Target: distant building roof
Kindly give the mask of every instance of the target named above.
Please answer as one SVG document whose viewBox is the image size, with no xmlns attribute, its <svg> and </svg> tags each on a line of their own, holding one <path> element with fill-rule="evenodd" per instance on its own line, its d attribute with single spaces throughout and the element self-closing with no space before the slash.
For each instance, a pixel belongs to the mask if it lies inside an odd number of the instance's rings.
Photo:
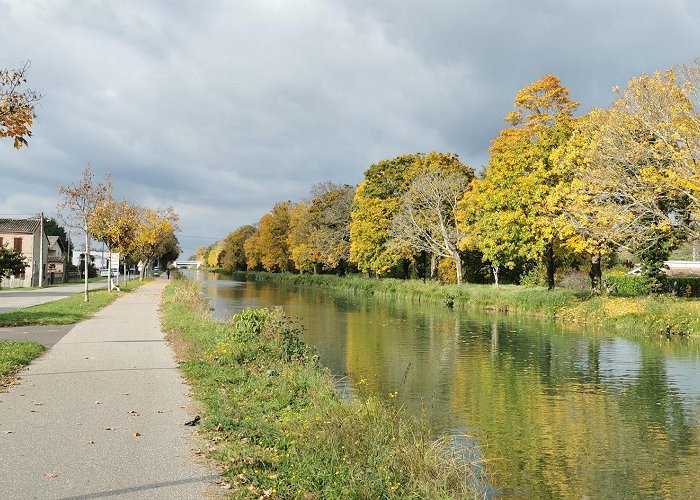
<svg viewBox="0 0 700 500">
<path fill-rule="evenodd" d="M 39 219 L 0 219 L 0 232 L 21 233 L 33 234 L 39 226 Z"/>
<path fill-rule="evenodd" d="M 47 237 L 49 244 L 49 249 L 58 251 L 63 252 L 64 250 L 59 236 L 55 236 L 49 235 Z"/>
</svg>

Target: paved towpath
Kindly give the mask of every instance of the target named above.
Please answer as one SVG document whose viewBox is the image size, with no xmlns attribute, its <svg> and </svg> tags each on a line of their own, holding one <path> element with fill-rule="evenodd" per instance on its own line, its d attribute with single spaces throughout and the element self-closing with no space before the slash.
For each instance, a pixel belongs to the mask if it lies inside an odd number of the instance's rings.
<svg viewBox="0 0 700 500">
<path fill-rule="evenodd" d="M 0 291 L 0 313 L 7 313 L 22 308 L 40 304 L 68 297 L 84 291 L 84 283 L 74 283 L 70 284 L 62 285 L 27 290 L 20 288 Z M 107 287 L 107 280 L 99 282 L 92 282 L 88 284 L 90 290 Z"/>
<path fill-rule="evenodd" d="M 165 343 L 157 312 L 160 295 L 166 281 L 156 281 L 120 298 L 90 319 L 78 324 L 47 352 L 22 373 L 20 383 L 0 395 L 0 497 L 16 499 L 159 498 L 168 499 L 189 499 L 202 498 L 206 489 L 219 476 L 193 461 L 192 428 L 182 425 L 194 416 L 186 410 L 190 404 L 188 387 L 181 378 L 169 346 Z"/>
</svg>

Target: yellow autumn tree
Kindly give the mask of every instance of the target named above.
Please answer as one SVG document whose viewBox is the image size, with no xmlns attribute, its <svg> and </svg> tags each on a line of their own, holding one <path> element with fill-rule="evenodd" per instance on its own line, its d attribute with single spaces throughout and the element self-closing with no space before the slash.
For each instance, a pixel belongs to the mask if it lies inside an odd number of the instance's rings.
<svg viewBox="0 0 700 500">
<path fill-rule="evenodd" d="M 568 89 L 562 86 L 558 77 L 546 74 L 541 79 L 522 89 L 515 95 L 514 110 L 505 117 L 511 126 L 501 131 L 498 137 L 493 140 L 490 150 L 491 155 L 483 178 L 474 182 L 472 190 L 466 195 L 462 205 L 465 219 L 465 232 L 474 235 L 485 260 L 490 262 L 497 282 L 499 266 L 512 267 L 518 259 L 541 261 L 546 265 L 549 289 L 554 288 L 555 253 L 562 248 L 562 236 L 553 222 L 558 215 L 558 204 L 553 202 L 552 192 L 560 182 L 568 182 L 566 177 L 552 157 L 552 153 L 569 139 L 573 123 L 573 113 L 579 104 L 570 99 Z"/>
<path fill-rule="evenodd" d="M 125 200 L 117 203 L 111 196 L 97 206 L 89 219 L 90 234 L 97 240 L 103 242 L 111 252 L 116 252 L 120 254 L 125 269 L 126 267 L 126 258 L 134 255 L 139 221 L 139 208 L 131 205 Z M 110 290 L 112 288 L 111 274 L 109 281 Z"/>
<path fill-rule="evenodd" d="M 246 259 L 244 247 L 246 241 L 256 233 L 256 228 L 251 225 L 244 225 L 227 235 L 222 241 L 222 255 L 219 260 L 222 268 L 229 270 L 247 270 Z"/>
<path fill-rule="evenodd" d="M 557 207 L 557 216 L 553 222 L 565 246 L 576 254 L 589 256 L 591 264 L 590 274 L 592 291 L 597 294 L 601 294 L 602 274 L 602 257 L 624 242 L 624 228 L 630 223 L 630 213 L 613 204 L 597 202 L 599 196 L 607 187 L 591 180 L 591 172 L 594 162 L 598 161 L 595 152 L 605 131 L 609 115 L 607 110 L 595 109 L 576 120 L 572 133 L 566 143 L 553 152 L 552 159 L 569 181 L 557 184 L 550 194 L 550 204 Z"/>
<path fill-rule="evenodd" d="M 27 138 L 32 135 L 31 128 L 35 115 L 34 111 L 35 103 L 43 97 L 35 91 L 21 88 L 26 82 L 26 73 L 29 67 L 29 62 L 21 68 L 12 70 L 0 69 L 0 138 L 7 137 L 13 139 L 14 147 L 18 149 L 29 144 Z"/>
<path fill-rule="evenodd" d="M 312 271 L 316 273 L 321 259 L 321 255 L 313 241 L 313 227 L 310 219 L 309 209 L 308 205 L 302 202 L 293 205 L 289 212 L 289 230 L 287 238 L 290 255 L 295 267 L 300 273 Z"/>
<path fill-rule="evenodd" d="M 456 284 L 461 284 L 463 275 L 461 255 L 459 245 L 465 235 L 460 221 L 458 205 L 474 177 L 473 169 L 461 163 L 456 154 L 432 152 L 415 160 L 409 175 L 411 180 L 407 190 L 399 199 L 400 206 L 392 218 L 390 228 L 390 246 L 396 246 L 398 250 L 409 248 L 416 252 L 425 252 L 432 256 L 433 269 L 437 258 L 448 259 L 454 263 Z"/>
<path fill-rule="evenodd" d="M 134 256 L 143 262 L 140 279 L 143 279 L 145 271 L 153 262 L 166 253 L 174 253 L 177 246 L 177 240 L 175 233 L 179 217 L 171 206 L 164 209 L 157 209 L 143 208 L 140 213 L 134 246 Z"/>
<path fill-rule="evenodd" d="M 89 302 L 88 279 L 88 266 L 90 251 L 91 236 L 90 229 L 90 220 L 97 208 L 106 201 L 112 198 L 112 184 L 109 175 L 105 183 L 95 181 L 91 167 L 88 165 L 82 173 L 81 179 L 76 184 L 65 186 L 60 186 L 58 190 L 61 198 L 57 208 L 59 217 L 66 226 L 83 233 L 85 238 L 84 301 Z"/>
<path fill-rule="evenodd" d="M 207 262 L 208 266 L 213 268 L 217 268 L 221 266 L 221 260 L 223 256 L 223 245 L 221 241 L 214 243 L 207 256 Z"/>
<path fill-rule="evenodd" d="M 287 272 L 293 270 L 293 265 L 289 252 L 288 238 L 290 218 L 291 202 L 287 201 L 277 203 L 270 212 L 262 216 L 259 222 L 257 231 L 245 242 L 244 247 L 248 268 L 254 268 L 260 264 L 267 272 Z"/>
<path fill-rule="evenodd" d="M 296 268 L 301 272 L 310 271 L 317 273 L 322 269 L 343 273 L 349 257 L 351 213 L 355 187 L 348 185 L 337 185 L 330 182 L 315 184 L 311 190 L 311 196 L 309 200 L 295 205 L 290 212 L 290 231 L 288 239 L 291 256 Z"/>
</svg>

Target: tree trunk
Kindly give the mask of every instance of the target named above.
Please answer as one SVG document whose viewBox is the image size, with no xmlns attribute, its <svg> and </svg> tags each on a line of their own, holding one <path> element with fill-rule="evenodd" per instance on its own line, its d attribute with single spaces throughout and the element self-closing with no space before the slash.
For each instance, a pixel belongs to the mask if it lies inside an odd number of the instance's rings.
<svg viewBox="0 0 700 500">
<path fill-rule="evenodd" d="M 591 284 L 592 290 L 595 295 L 601 295 L 602 275 L 601 257 L 601 253 L 597 252 L 591 256 L 591 269 L 589 274 L 591 279 Z"/>
<path fill-rule="evenodd" d="M 499 284 L 499 265 L 493 265 L 492 263 L 491 267 L 494 278 L 495 287 L 498 288 Z"/>
<path fill-rule="evenodd" d="M 462 263 L 461 258 L 458 254 L 454 259 L 455 260 L 456 270 L 456 280 L 458 285 L 462 285 Z"/>
<path fill-rule="evenodd" d="M 435 254 L 431 254 L 430 271 L 430 278 L 431 280 L 435 280 L 437 275 L 437 258 Z"/>
<path fill-rule="evenodd" d="M 548 243 L 545 251 L 545 255 L 547 271 L 547 275 L 548 289 L 550 290 L 554 289 L 555 285 L 554 274 L 555 276 L 555 269 L 554 250 L 552 242 Z"/>
<path fill-rule="evenodd" d="M 410 276 L 410 263 L 407 259 L 403 259 L 402 263 L 403 279 L 408 279 Z"/>
</svg>

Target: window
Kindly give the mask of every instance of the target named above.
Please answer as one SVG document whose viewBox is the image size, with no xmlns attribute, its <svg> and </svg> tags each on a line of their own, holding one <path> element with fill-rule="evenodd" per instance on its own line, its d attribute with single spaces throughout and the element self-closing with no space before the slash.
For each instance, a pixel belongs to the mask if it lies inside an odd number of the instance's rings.
<svg viewBox="0 0 700 500">
<path fill-rule="evenodd" d="M 18 252 L 21 252 L 22 250 L 22 238 L 20 237 L 18 238 L 14 238 L 14 250 Z"/>
</svg>

